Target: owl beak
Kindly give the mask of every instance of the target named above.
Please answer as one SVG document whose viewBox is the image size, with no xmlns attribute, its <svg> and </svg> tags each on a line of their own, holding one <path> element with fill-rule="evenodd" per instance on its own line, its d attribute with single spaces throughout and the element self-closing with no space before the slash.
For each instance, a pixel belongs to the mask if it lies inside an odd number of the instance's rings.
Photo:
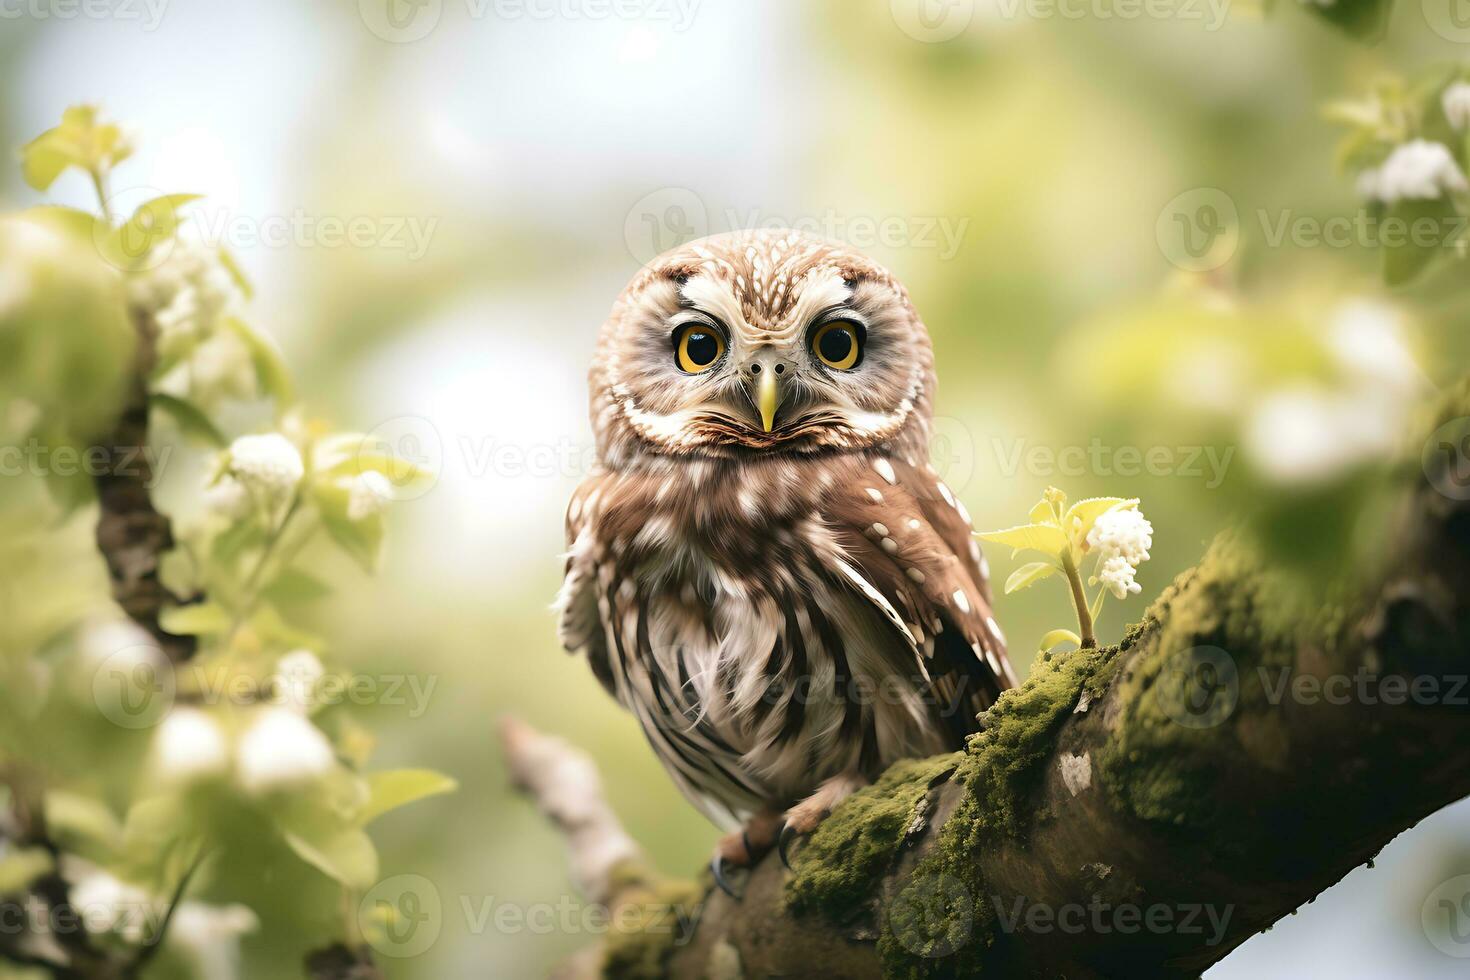
<svg viewBox="0 0 1470 980">
<path fill-rule="evenodd" d="M 760 376 L 757 384 L 756 403 L 762 420 L 763 430 L 767 433 L 771 433 L 779 401 L 777 377 L 772 370 L 766 370 Z"/>
</svg>

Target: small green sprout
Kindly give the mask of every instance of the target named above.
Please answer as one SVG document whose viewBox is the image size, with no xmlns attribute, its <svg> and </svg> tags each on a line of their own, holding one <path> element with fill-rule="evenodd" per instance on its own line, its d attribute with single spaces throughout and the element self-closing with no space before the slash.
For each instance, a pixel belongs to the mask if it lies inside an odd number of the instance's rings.
<svg viewBox="0 0 1470 980">
<path fill-rule="evenodd" d="M 1079 625 L 1079 633 L 1066 629 L 1051 630 L 1040 640 L 1043 653 L 1069 641 L 1081 647 L 1096 647 L 1094 625 L 1108 591 L 1120 599 L 1142 590 L 1133 577 L 1138 565 L 1149 558 L 1148 550 L 1152 545 L 1152 526 L 1138 509 L 1138 499 L 1102 497 L 1080 500 L 1068 507 L 1066 494 L 1050 486 L 1029 513 L 1030 523 L 1002 530 L 976 533 L 979 538 L 1013 547 L 1013 557 L 1027 551 L 1040 553 L 1045 559 L 1017 567 L 1005 584 L 1005 594 L 1011 594 L 1061 572 L 1066 578 Z M 1079 567 L 1091 557 L 1097 561 L 1087 584 L 1099 587 L 1095 597 L 1089 602 Z"/>
</svg>

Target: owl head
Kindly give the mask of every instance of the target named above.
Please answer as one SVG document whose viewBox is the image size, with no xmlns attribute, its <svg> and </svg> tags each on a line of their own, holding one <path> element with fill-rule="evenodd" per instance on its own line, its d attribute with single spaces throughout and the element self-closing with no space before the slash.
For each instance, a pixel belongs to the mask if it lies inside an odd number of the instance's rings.
<svg viewBox="0 0 1470 980">
<path fill-rule="evenodd" d="M 884 268 L 846 246 L 795 231 L 769 230 L 723 234 L 697 240 L 665 253 L 644 267 L 622 293 L 603 327 L 590 377 L 592 420 L 601 460 L 615 466 L 642 453 L 696 457 L 735 457 L 751 454 L 834 452 L 881 446 L 905 456 L 921 456 L 927 443 L 934 381 L 932 350 L 927 332 L 902 287 Z"/>
</svg>

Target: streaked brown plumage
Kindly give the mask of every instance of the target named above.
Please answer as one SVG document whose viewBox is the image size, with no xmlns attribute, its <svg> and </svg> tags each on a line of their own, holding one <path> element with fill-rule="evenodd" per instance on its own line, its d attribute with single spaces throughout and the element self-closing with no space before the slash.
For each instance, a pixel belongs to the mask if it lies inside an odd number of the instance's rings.
<svg viewBox="0 0 1470 980">
<path fill-rule="evenodd" d="M 673 250 L 643 269 L 617 301 L 602 333 L 589 381 L 600 467 L 575 493 L 566 518 L 570 553 L 560 602 L 562 642 L 584 652 L 601 683 L 633 712 L 680 789 L 705 813 L 722 824 L 747 819 L 752 848 L 765 847 L 780 816 L 799 831 L 810 830 L 835 803 L 897 759 L 954 749 L 975 726 L 975 715 L 1013 682 L 1000 632 L 991 615 L 987 571 L 963 508 L 926 462 L 935 378 L 929 337 L 902 287 L 880 266 L 845 247 L 793 232 L 752 232 L 711 237 Z M 727 840 L 727 858 L 752 858 Z"/>
</svg>

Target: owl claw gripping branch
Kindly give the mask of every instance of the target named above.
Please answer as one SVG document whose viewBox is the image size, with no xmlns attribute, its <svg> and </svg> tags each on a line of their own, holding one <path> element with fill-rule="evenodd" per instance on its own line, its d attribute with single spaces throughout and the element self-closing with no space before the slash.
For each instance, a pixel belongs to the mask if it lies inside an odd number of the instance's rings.
<svg viewBox="0 0 1470 980">
<path fill-rule="evenodd" d="M 752 865 L 780 842 L 783 857 L 794 835 L 811 833 L 834 807 L 897 759 L 954 750 L 977 726 L 975 716 L 1015 681 L 992 613 L 988 572 L 963 505 L 927 463 L 935 378 L 930 340 L 902 285 L 857 251 L 796 232 L 768 231 L 715 236 L 672 250 L 646 266 L 619 297 L 603 329 L 588 381 L 600 466 L 574 494 L 567 513 L 569 552 L 559 604 L 561 637 L 568 650 L 583 652 L 602 685 L 633 713 L 673 780 L 697 808 L 734 832 L 720 841 L 713 866 L 723 888 L 725 867 Z"/>
</svg>

